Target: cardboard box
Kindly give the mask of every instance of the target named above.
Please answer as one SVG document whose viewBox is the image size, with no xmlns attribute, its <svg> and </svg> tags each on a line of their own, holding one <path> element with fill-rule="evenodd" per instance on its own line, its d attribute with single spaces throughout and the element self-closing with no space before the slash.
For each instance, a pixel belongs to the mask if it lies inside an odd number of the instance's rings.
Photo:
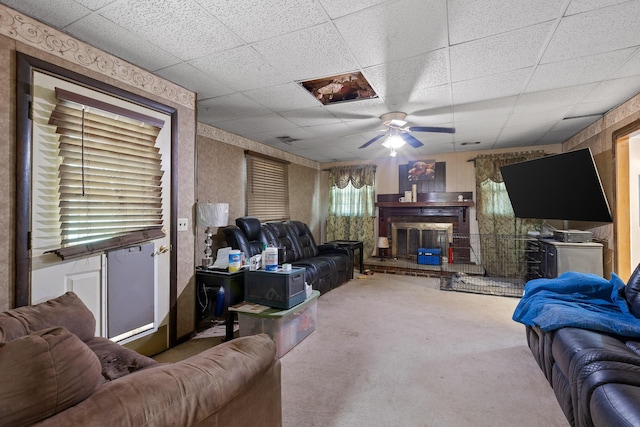
<svg viewBox="0 0 640 427">
<path fill-rule="evenodd" d="M 277 347 L 277 357 L 281 357 L 289 351 L 315 330 L 317 314 L 317 302 L 320 292 L 315 289 L 309 297 L 302 303 L 294 307 L 287 310 L 279 310 L 271 308 L 258 313 L 245 312 L 238 310 L 239 336 L 245 336 L 266 333 L 273 339 Z"/>
</svg>

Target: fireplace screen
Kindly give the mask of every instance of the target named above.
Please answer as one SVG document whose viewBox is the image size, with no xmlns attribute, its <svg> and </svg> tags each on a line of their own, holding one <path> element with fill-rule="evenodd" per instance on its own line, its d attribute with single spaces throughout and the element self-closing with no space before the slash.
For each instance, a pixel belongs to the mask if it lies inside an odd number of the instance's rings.
<svg viewBox="0 0 640 427">
<path fill-rule="evenodd" d="M 417 259 L 417 253 L 419 248 L 439 248 L 442 254 L 446 254 L 446 251 L 452 242 L 453 232 L 453 223 L 393 222 L 391 225 L 392 236 L 391 243 L 391 251 L 392 257 L 397 258 Z"/>
</svg>

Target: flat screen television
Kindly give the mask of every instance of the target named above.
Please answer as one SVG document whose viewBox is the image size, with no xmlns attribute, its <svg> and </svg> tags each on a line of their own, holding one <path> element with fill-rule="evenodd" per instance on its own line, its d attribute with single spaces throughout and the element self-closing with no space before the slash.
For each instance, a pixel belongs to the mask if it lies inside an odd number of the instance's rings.
<svg viewBox="0 0 640 427">
<path fill-rule="evenodd" d="M 500 170 L 516 217 L 521 218 L 548 219 L 602 222 L 612 222 L 611 213 L 590 149 L 586 148 L 503 166 Z"/>
</svg>

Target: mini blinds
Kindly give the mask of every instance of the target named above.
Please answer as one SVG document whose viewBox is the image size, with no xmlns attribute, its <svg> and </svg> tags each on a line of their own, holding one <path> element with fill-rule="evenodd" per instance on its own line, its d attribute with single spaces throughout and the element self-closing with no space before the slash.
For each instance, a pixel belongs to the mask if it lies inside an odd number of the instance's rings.
<svg viewBox="0 0 640 427">
<path fill-rule="evenodd" d="M 162 193 L 161 181 L 163 174 L 161 167 L 161 155 L 155 143 L 164 121 L 67 91 L 56 88 L 57 103 L 49 119 L 49 124 L 55 126 L 59 139 L 59 166 L 58 173 L 59 205 L 62 249 L 53 251 L 62 257 L 74 255 L 84 255 L 88 253 L 163 236 Z M 75 250 L 63 249 L 75 246 Z"/>
<path fill-rule="evenodd" d="M 276 159 L 247 152 L 246 155 L 247 177 L 247 215 L 259 218 L 262 221 L 289 219 L 288 163 Z"/>
</svg>

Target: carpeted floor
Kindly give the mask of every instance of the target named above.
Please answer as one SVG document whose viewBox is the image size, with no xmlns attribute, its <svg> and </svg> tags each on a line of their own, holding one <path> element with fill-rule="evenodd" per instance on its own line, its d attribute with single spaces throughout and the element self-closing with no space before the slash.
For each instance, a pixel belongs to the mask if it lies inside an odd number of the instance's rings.
<svg viewBox="0 0 640 427">
<path fill-rule="evenodd" d="M 306 426 L 340 427 L 375 426 L 477 426 L 568 426 L 550 387 L 528 349 L 523 326 L 512 321 L 511 316 L 519 298 L 440 291 L 438 279 L 418 277 L 376 274 L 365 279 L 354 280 L 319 297 L 316 330 L 282 358 L 283 419 L 285 427 Z"/>
<path fill-rule="evenodd" d="M 510 320 L 519 299 L 439 290 L 439 279 L 375 273 L 363 279 L 356 279 L 321 296 L 318 300 L 316 330 L 281 358 L 282 374 L 283 427 L 374 427 L 378 426 L 421 427 L 508 427 L 568 426 L 552 390 L 527 347 L 523 326 Z M 222 342 L 221 337 L 192 340 L 153 358 L 162 362 L 179 360 Z"/>
</svg>

